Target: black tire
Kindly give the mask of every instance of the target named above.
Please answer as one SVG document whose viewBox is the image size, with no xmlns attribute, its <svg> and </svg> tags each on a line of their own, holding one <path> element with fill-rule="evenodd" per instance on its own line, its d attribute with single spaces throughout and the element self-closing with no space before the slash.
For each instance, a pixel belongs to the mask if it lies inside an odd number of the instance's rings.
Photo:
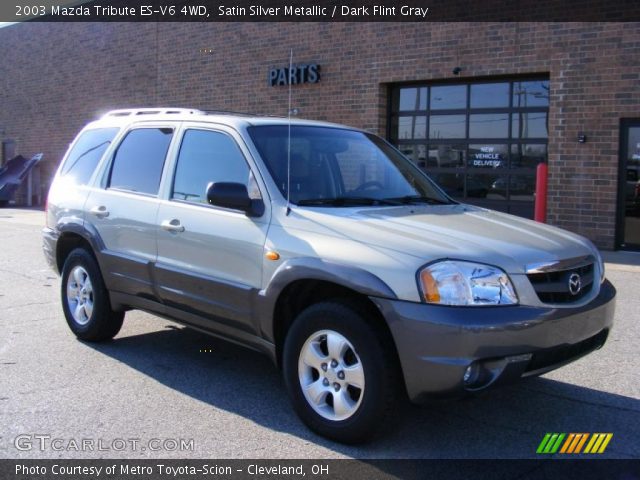
<svg viewBox="0 0 640 480">
<path fill-rule="evenodd" d="M 114 337 L 122 327 L 125 312 L 114 312 L 110 306 L 109 294 L 106 288 L 98 265 L 93 255 L 83 248 L 76 248 L 66 258 L 62 271 L 61 298 L 64 313 L 69 327 L 78 338 L 85 341 L 96 342 L 108 340 Z M 88 278 L 91 292 L 85 290 L 82 294 L 87 298 L 70 301 L 69 278 L 73 273 L 77 273 L 84 278 Z M 77 315 L 80 320 L 75 317 L 71 310 L 72 306 L 77 306 L 81 301 L 87 304 L 91 303 L 92 307 L 89 314 L 87 308 L 83 307 Z M 71 287 L 78 284 L 73 278 Z M 73 291 L 81 291 L 72 287 Z"/>
<path fill-rule="evenodd" d="M 366 309 L 344 302 L 336 301 L 315 304 L 304 310 L 295 320 L 286 337 L 283 354 L 283 372 L 286 386 L 295 411 L 305 424 L 313 431 L 325 437 L 344 443 L 353 444 L 371 440 L 384 424 L 398 393 L 399 369 L 391 341 L 383 329 L 366 320 Z M 352 356 L 364 372 L 364 389 L 352 391 L 352 386 L 345 387 L 344 393 L 349 394 L 355 405 L 349 417 L 344 419 L 328 419 L 315 409 L 320 408 L 334 414 L 338 411 L 333 408 L 333 392 L 324 393 L 326 406 L 312 406 L 312 402 L 305 397 L 299 372 L 299 359 L 308 340 L 322 337 L 322 332 L 336 332 L 351 344 L 356 355 Z M 302 370 L 316 372 L 321 383 L 326 378 L 330 385 L 329 375 L 341 374 L 338 364 L 332 373 L 314 368 L 307 368 L 303 363 Z M 327 358 L 331 358 L 327 348 L 323 348 L 322 342 L 313 342 Z M 315 372 L 310 380 L 307 376 L 307 382 L 317 381 Z"/>
</svg>

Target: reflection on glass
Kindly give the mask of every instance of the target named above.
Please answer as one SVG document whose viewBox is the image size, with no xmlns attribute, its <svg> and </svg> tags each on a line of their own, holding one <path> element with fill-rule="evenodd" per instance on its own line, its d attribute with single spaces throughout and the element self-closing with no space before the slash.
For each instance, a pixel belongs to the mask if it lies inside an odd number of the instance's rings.
<svg viewBox="0 0 640 480">
<path fill-rule="evenodd" d="M 489 190 L 485 184 L 473 175 L 469 175 L 471 176 L 467 176 L 466 193 L 466 198 L 486 198 Z"/>
<path fill-rule="evenodd" d="M 476 175 L 471 175 L 476 179 L 489 187 L 487 198 L 492 199 L 507 199 L 508 175 L 486 174 L 478 174 Z"/>
<path fill-rule="evenodd" d="M 413 139 L 426 139 L 426 117 L 420 116 L 421 117 L 407 116 L 400 116 L 398 123 L 398 134 L 397 138 L 400 140 Z"/>
<path fill-rule="evenodd" d="M 508 114 L 473 114 L 469 116 L 469 138 L 508 138 Z"/>
<path fill-rule="evenodd" d="M 627 156 L 627 166 L 631 166 L 636 167 L 640 166 L 640 127 L 629 127 L 627 137 L 628 135 Z"/>
<path fill-rule="evenodd" d="M 531 202 L 514 202 L 510 204 L 508 209 L 508 213 L 525 218 L 534 219 L 534 202 L 530 201 Z"/>
<path fill-rule="evenodd" d="M 467 176 L 467 198 L 477 198 L 498 199 L 507 198 L 502 196 L 500 192 L 496 193 L 493 187 L 494 183 L 503 178 L 506 179 L 506 176 L 502 176 L 495 174 L 472 174 Z"/>
<path fill-rule="evenodd" d="M 470 104 L 471 108 L 509 107 L 509 83 L 492 83 L 488 84 L 475 84 L 471 85 L 471 100 Z"/>
<path fill-rule="evenodd" d="M 429 176 L 450 196 L 459 199 L 463 199 L 464 195 L 464 174 L 448 173 L 434 173 Z"/>
<path fill-rule="evenodd" d="M 517 108 L 536 107 L 547 107 L 549 104 L 549 80 L 540 80 L 538 81 L 514 82 L 513 87 L 513 106 Z"/>
<path fill-rule="evenodd" d="M 548 138 L 547 112 L 534 112 L 530 113 L 512 114 L 512 132 L 511 134 L 513 138 Z"/>
<path fill-rule="evenodd" d="M 627 140 L 626 151 L 622 153 L 626 158 L 626 173 L 624 215 L 624 227 L 623 246 L 626 247 L 640 248 L 640 126 L 626 126 L 626 132 Z"/>
<path fill-rule="evenodd" d="M 431 88 L 430 101 L 430 110 L 447 109 L 466 109 L 467 103 L 467 87 L 464 85 L 454 85 L 452 86 L 437 86 Z"/>
<path fill-rule="evenodd" d="M 550 86 L 549 80 L 529 80 L 495 81 L 488 83 L 476 83 L 462 81 L 458 84 L 414 85 L 393 89 L 392 98 L 394 113 L 391 126 L 392 140 L 398 141 L 403 152 L 423 169 L 427 169 L 431 174 L 451 196 L 467 202 L 532 218 L 535 189 L 535 174 L 537 165 L 548 161 L 548 113 Z M 627 161 L 629 178 L 640 173 L 640 128 L 630 132 Z M 638 205 L 637 214 L 640 218 L 640 193 L 632 197 L 631 192 L 640 192 L 640 180 L 627 180 L 629 204 Z M 430 118 L 415 118 L 417 110 Z M 402 112 L 398 118 L 397 110 Z"/>
<path fill-rule="evenodd" d="M 404 88 L 400 89 L 399 109 L 401 111 L 426 110 L 427 106 L 427 90 L 426 86 L 421 88 Z"/>
<path fill-rule="evenodd" d="M 466 115 L 430 115 L 429 135 L 430 139 L 440 139 L 463 138 L 465 137 L 465 125 Z"/>
<path fill-rule="evenodd" d="M 532 175 L 514 175 L 510 177 L 509 189 L 509 196 L 511 200 L 521 200 L 532 201 L 534 200 L 535 184 L 535 177 Z"/>
<path fill-rule="evenodd" d="M 468 166 L 474 168 L 503 168 L 507 166 L 508 160 L 508 148 L 506 144 L 470 144 L 469 149 Z"/>
<path fill-rule="evenodd" d="M 413 144 L 402 144 L 398 146 L 398 147 L 402 153 L 410 159 L 417 165 L 422 168 L 426 167 L 427 153 L 427 149 L 426 145 L 420 144 L 417 145 Z"/>
<path fill-rule="evenodd" d="M 465 145 L 432 145 L 429 146 L 429 167 L 460 167 L 464 166 L 466 155 L 466 149 Z"/>
<path fill-rule="evenodd" d="M 520 144 L 520 145 L 511 145 L 511 168 L 536 168 L 538 163 L 547 162 L 547 144 Z"/>
</svg>

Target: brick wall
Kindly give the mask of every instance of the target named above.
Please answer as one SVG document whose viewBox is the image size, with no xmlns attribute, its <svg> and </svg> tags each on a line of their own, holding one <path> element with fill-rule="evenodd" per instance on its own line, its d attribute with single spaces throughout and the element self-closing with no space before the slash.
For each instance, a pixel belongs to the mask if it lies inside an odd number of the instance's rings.
<svg viewBox="0 0 640 480">
<path fill-rule="evenodd" d="M 316 61 L 322 65 L 322 81 L 315 85 L 299 85 L 294 88 L 294 104 L 304 117 L 345 123 L 385 134 L 386 83 L 451 78 L 454 65 L 464 68 L 458 78 L 535 73 L 550 74 L 549 167 L 549 222 L 588 236 L 602 248 L 614 248 L 620 118 L 640 116 L 640 23 L 416 23 L 412 24 L 372 23 L 208 23 L 157 24 L 147 23 L 31 23 L 0 29 L 0 132 L 18 142 L 18 152 L 27 155 L 43 150 L 47 160 L 43 177 L 48 178 L 76 132 L 87 121 L 112 108 L 164 105 L 257 112 L 286 115 L 288 88 L 267 86 L 268 68 L 288 65 L 289 49 L 294 46 L 294 60 L 299 63 Z M 579 144 L 576 138 L 579 131 L 588 135 L 588 143 Z"/>
</svg>

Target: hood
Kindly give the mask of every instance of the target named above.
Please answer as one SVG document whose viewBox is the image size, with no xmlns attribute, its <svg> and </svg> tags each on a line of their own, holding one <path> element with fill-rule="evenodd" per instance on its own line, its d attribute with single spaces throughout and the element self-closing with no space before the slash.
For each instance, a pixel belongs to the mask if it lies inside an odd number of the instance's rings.
<svg viewBox="0 0 640 480">
<path fill-rule="evenodd" d="M 554 227 L 518 217 L 468 205 L 457 205 L 350 208 L 295 208 L 295 214 L 288 218 L 297 225 L 292 226 L 332 236 L 346 238 L 392 252 L 398 252 L 418 258 L 420 265 L 444 258 L 474 261 L 498 266 L 508 273 L 517 274 L 524 273 L 527 265 L 550 262 L 587 255 L 596 255 L 595 247 L 586 239 L 578 235 Z"/>
</svg>

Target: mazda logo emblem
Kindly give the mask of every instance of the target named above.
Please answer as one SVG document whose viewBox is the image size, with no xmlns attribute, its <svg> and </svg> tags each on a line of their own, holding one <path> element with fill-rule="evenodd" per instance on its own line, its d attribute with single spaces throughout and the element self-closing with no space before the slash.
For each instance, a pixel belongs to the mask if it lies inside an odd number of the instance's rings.
<svg viewBox="0 0 640 480">
<path fill-rule="evenodd" d="M 573 296 L 577 295 L 580 291 L 582 286 L 581 283 L 581 279 L 580 275 L 576 273 L 572 273 L 569 277 L 568 284 L 569 291 Z"/>
</svg>

